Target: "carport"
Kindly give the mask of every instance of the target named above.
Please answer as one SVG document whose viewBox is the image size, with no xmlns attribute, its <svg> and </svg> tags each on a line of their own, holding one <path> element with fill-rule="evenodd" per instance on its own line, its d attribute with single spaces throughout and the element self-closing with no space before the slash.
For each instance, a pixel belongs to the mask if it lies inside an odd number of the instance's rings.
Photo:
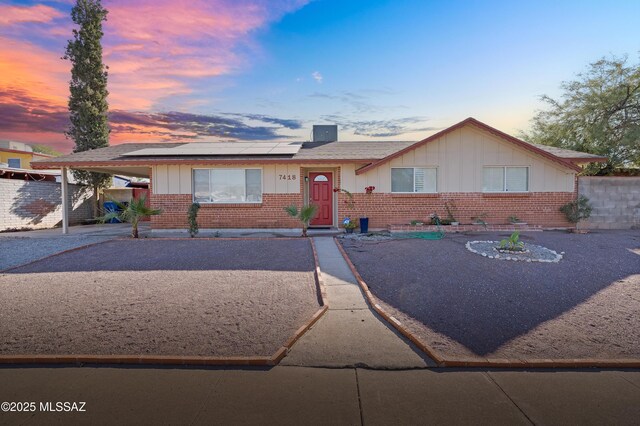
<svg viewBox="0 0 640 426">
<path fill-rule="evenodd" d="M 54 157 L 32 162 L 32 169 L 44 170 L 60 169 L 61 173 L 62 234 L 69 234 L 69 204 L 68 200 L 69 188 L 68 171 L 73 170 L 81 170 L 134 177 L 151 178 L 151 167 L 148 159 L 121 157 L 127 152 L 144 147 L 153 147 L 167 144 L 127 144 L 76 153 L 60 157 Z"/>
</svg>

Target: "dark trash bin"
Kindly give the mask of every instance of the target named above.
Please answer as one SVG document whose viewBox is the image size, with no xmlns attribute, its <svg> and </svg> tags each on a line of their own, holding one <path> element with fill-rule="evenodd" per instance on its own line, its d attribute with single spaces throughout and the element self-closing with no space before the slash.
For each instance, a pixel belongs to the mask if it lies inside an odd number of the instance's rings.
<svg viewBox="0 0 640 426">
<path fill-rule="evenodd" d="M 121 210 L 115 202 L 111 201 L 107 201 L 105 202 L 104 203 L 104 207 L 105 213 L 108 213 L 117 212 Z M 112 218 L 106 223 L 121 223 L 121 221 L 117 218 Z"/>
<path fill-rule="evenodd" d="M 368 233 L 369 219 L 368 217 L 364 217 L 359 219 L 360 229 L 360 231 L 363 235 L 364 234 Z"/>
</svg>

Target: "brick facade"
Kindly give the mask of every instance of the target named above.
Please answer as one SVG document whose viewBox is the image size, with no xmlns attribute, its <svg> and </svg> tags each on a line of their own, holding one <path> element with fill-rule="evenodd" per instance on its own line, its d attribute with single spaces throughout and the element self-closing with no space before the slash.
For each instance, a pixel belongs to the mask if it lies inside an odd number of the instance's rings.
<svg viewBox="0 0 640 426">
<path fill-rule="evenodd" d="M 263 202 L 259 204 L 202 204 L 198 214 L 198 223 L 200 228 L 301 228 L 300 222 L 288 216 L 283 207 L 293 204 L 298 206 L 302 205 L 302 194 L 263 194 Z M 151 221 L 152 228 L 157 229 L 188 228 L 187 211 L 192 202 L 192 195 L 179 194 L 167 195 L 161 194 L 151 194 L 151 207 L 163 209 L 163 214 L 156 216 L 152 216 Z"/>
<path fill-rule="evenodd" d="M 421 220 L 426 221 L 431 213 L 435 212 L 442 218 L 448 217 L 443 204 L 447 201 L 453 201 L 457 208 L 455 214 L 457 220 L 463 224 L 471 223 L 473 217 L 486 213 L 485 221 L 490 224 L 508 224 L 508 217 L 513 215 L 530 224 L 546 227 L 571 227 L 559 210 L 560 206 L 574 199 L 575 193 L 558 192 L 553 193 L 503 194 L 461 193 L 423 194 L 353 194 L 355 205 L 354 209 L 349 209 L 346 204 L 347 196 L 341 192 L 338 196 L 338 222 L 347 216 L 357 218 L 366 215 L 370 218 L 370 228 L 385 228 L 391 225 L 406 224 L 413 220 Z M 254 205 L 238 204 L 202 205 L 198 215 L 198 223 L 201 228 L 300 228 L 299 222 L 289 217 L 282 208 L 291 204 L 302 205 L 302 194 L 263 194 L 263 203 Z M 151 206 L 164 210 L 161 215 L 152 217 L 152 227 L 156 229 L 187 228 L 187 211 L 192 201 L 191 195 L 171 195 L 151 194 Z"/>
<path fill-rule="evenodd" d="M 347 216 L 357 218 L 365 215 L 369 217 L 371 228 L 385 228 L 390 225 L 410 223 L 411 220 L 427 221 L 431 213 L 435 212 L 442 218 L 447 218 L 447 213 L 443 204 L 448 201 L 453 201 L 456 206 L 455 218 L 462 224 L 473 223 L 473 218 L 486 213 L 484 221 L 490 224 L 507 224 L 509 216 L 516 216 L 529 224 L 547 227 L 566 227 L 571 226 L 559 210 L 560 206 L 574 199 L 576 193 L 568 192 L 552 192 L 517 194 L 451 193 L 427 194 L 392 194 L 375 192 L 371 194 L 353 194 L 355 205 L 354 209 L 349 209 L 346 204 L 347 194 L 339 193 L 339 220 Z"/>
</svg>

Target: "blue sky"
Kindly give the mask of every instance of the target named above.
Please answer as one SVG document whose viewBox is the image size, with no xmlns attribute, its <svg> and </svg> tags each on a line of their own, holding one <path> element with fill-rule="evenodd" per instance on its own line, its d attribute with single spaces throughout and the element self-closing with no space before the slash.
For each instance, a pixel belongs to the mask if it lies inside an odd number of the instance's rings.
<svg viewBox="0 0 640 426">
<path fill-rule="evenodd" d="M 628 54 L 631 62 L 637 62 L 640 49 L 640 2 L 554 1 L 517 2 L 497 1 L 311 1 L 239 1 L 191 2 L 103 1 L 111 13 L 105 27 L 105 62 L 112 67 L 110 103 L 115 114 L 113 142 L 132 140 L 187 140 L 307 138 L 313 123 L 339 123 L 341 139 L 393 139 L 416 140 L 470 116 L 513 134 L 528 126 L 543 93 L 558 97 L 560 82 L 573 78 L 590 63 L 604 56 Z M 70 30 L 68 2 L 28 2 L 3 2 L 5 9 L 0 20 L 0 39 L 14 43 L 0 51 L 0 67 L 27 68 L 46 51 L 55 62 L 50 73 L 35 72 L 27 78 L 13 71 L 0 78 L 0 109 L 19 88 L 33 99 L 13 120 L 0 121 L 0 138 L 28 139 L 40 134 L 41 139 L 65 150 L 70 143 L 60 138 L 68 69 L 58 60 Z M 37 102 L 49 102 L 48 109 L 59 123 L 47 128 L 27 132 Z"/>
</svg>

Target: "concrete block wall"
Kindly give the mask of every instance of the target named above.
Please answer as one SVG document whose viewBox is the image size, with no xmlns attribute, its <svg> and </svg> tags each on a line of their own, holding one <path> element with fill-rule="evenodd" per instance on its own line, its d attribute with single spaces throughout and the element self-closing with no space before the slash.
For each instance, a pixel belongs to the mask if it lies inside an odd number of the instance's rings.
<svg viewBox="0 0 640 426">
<path fill-rule="evenodd" d="M 591 217 L 580 226 L 591 229 L 623 229 L 640 228 L 640 177 L 604 177 L 584 176 L 579 178 L 578 190 L 580 195 L 587 196 L 593 208 Z"/>
<path fill-rule="evenodd" d="M 61 184 L 54 182 L 43 182 L 6 179 L 0 179 L 0 231 L 17 228 L 27 228 L 36 229 L 53 227 L 61 223 L 62 218 L 61 205 Z M 69 224 L 76 224 L 93 217 L 93 198 L 90 191 L 79 185 L 69 185 L 68 205 L 70 209 Z"/>
</svg>

